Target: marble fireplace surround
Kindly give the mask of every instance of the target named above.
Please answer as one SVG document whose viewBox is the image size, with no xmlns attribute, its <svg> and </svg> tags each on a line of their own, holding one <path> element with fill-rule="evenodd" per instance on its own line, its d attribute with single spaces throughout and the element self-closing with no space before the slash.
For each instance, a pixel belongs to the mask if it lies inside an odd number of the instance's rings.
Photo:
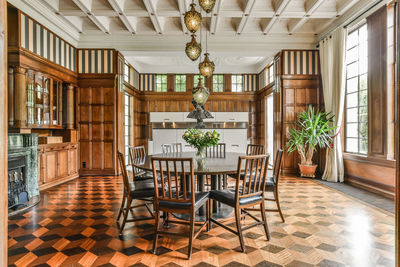
<svg viewBox="0 0 400 267">
<path fill-rule="evenodd" d="M 26 190 L 29 196 L 29 200 L 24 207 L 20 208 L 16 210 L 9 210 L 9 217 L 22 212 L 39 203 L 40 199 L 39 189 L 38 184 L 38 134 L 31 134 L 9 133 L 8 136 L 8 156 L 9 160 L 13 158 L 21 157 L 25 157 L 25 164 Z"/>
</svg>

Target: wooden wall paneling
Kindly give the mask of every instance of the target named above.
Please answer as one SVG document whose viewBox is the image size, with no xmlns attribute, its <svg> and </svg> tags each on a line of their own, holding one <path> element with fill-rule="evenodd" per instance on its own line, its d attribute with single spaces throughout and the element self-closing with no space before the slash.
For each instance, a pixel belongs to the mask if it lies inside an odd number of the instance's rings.
<svg viewBox="0 0 400 267">
<path fill-rule="evenodd" d="M 174 92 L 175 90 L 175 74 L 167 74 L 167 88 L 168 92 Z"/>
<path fill-rule="evenodd" d="M 187 74 L 186 77 L 186 90 L 187 92 L 191 92 L 191 91 L 194 87 L 194 74 Z"/>
<path fill-rule="evenodd" d="M 395 266 L 400 266 L 400 119 L 400 72 L 400 31 L 400 1 L 396 0 L 395 3 L 395 58 L 396 66 L 394 79 L 395 83 L 395 94 L 396 108 L 395 112 L 396 116 L 395 145 L 396 171 L 396 176 L 395 183 L 396 187 L 395 202 L 395 254 L 395 262 L 396 260 Z"/>
<path fill-rule="evenodd" d="M 224 74 L 225 91 L 226 92 L 232 92 L 232 75 L 230 74 Z"/>
<path fill-rule="evenodd" d="M 7 138 L 8 134 L 7 101 L 8 98 L 7 93 L 7 75 L 8 71 L 7 52 L 7 0 L 0 0 L 0 74 L 2 78 L 0 80 L 0 114 L 2 114 L 0 117 L 0 172 L 2 177 L 0 184 L 0 192 L 4 192 L 1 197 L 0 212 L 1 223 L 0 232 L 0 266 L 7 266 L 7 255 L 8 243 L 7 239 L 8 227 L 8 193 L 8 180 L 6 179 L 8 171 L 8 157 Z"/>
<path fill-rule="evenodd" d="M 386 6 L 384 6 L 367 18 L 368 30 L 368 58 L 373 59 L 368 61 L 368 103 L 369 101 L 368 128 L 369 139 L 368 146 L 368 153 L 372 156 L 385 157 L 387 149 L 386 146 L 386 133 L 387 129 L 386 118 L 386 108 L 387 86 L 386 82 L 387 62 L 387 38 L 386 34 L 387 24 L 387 17 Z"/>
</svg>

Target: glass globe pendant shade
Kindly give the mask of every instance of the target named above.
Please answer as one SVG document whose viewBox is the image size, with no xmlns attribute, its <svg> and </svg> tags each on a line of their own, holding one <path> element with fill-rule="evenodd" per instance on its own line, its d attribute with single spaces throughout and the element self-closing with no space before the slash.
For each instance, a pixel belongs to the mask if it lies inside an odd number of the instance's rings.
<svg viewBox="0 0 400 267">
<path fill-rule="evenodd" d="M 192 93 L 194 101 L 198 104 L 202 106 L 207 102 L 209 95 L 210 94 L 207 88 L 203 86 L 202 79 L 200 78 L 197 86 L 196 87 L 192 89 Z"/>
<path fill-rule="evenodd" d="M 208 13 L 210 13 L 214 7 L 216 1 L 214 0 L 199 0 L 199 4 L 202 9 Z"/>
<path fill-rule="evenodd" d="M 192 38 L 190 42 L 186 43 L 186 47 L 185 51 L 187 56 L 193 61 L 197 60 L 201 54 L 202 51 L 201 46 L 196 40 L 195 36 L 196 35 L 192 34 Z"/>
<path fill-rule="evenodd" d="M 202 19 L 202 17 L 200 13 L 195 10 L 195 4 L 193 3 L 189 6 L 191 6 L 191 9 L 185 13 L 184 17 L 184 21 L 186 26 L 189 31 L 193 33 L 197 31 L 199 29 Z"/>
<path fill-rule="evenodd" d="M 212 76 L 211 75 L 213 74 L 215 67 L 215 66 L 214 62 L 210 61 L 208 57 L 209 53 L 205 53 L 205 57 L 203 61 L 204 62 L 199 63 L 199 68 L 200 74 L 207 78 Z"/>
</svg>

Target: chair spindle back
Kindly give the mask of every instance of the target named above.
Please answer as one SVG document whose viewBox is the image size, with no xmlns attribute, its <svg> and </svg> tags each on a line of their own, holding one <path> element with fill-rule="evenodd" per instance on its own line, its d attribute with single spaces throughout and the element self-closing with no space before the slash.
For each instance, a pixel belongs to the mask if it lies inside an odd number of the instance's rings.
<svg viewBox="0 0 400 267">
<path fill-rule="evenodd" d="M 206 157 L 213 158 L 225 158 L 226 156 L 226 144 L 224 143 L 220 143 L 214 146 L 208 147 L 206 149 Z"/>
<path fill-rule="evenodd" d="M 246 155 L 263 155 L 265 153 L 265 149 L 264 146 L 260 145 L 250 144 L 248 144 L 247 148 Z"/>
<path fill-rule="evenodd" d="M 173 143 L 169 144 L 162 144 L 162 153 L 164 154 L 177 153 L 181 153 L 182 151 L 182 143 Z"/>
<path fill-rule="evenodd" d="M 276 184 L 278 184 L 278 182 L 280 174 L 280 170 L 282 161 L 283 151 L 282 149 L 278 149 L 276 155 L 276 157 L 273 172 L 273 179 Z"/>
<path fill-rule="evenodd" d="M 143 163 L 145 159 L 146 155 L 145 148 L 144 146 L 140 146 L 132 147 L 130 145 L 129 150 L 129 155 L 131 163 L 133 169 L 134 177 L 135 177 L 144 173 L 144 171 L 140 169 L 135 167 L 135 165 L 138 165 Z"/>
<path fill-rule="evenodd" d="M 131 187 L 129 181 L 128 174 L 126 168 L 124 155 L 120 152 L 118 150 L 118 158 L 120 165 L 121 170 L 122 172 L 122 176 L 123 180 L 124 188 L 125 193 L 129 193 L 131 191 Z"/>
</svg>

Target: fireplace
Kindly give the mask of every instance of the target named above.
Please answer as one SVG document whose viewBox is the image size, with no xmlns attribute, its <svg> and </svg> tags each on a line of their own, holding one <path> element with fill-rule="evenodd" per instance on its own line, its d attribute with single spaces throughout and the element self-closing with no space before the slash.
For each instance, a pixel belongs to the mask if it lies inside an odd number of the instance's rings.
<svg viewBox="0 0 400 267">
<path fill-rule="evenodd" d="M 8 205 L 9 209 L 17 210 L 21 206 L 25 206 L 29 199 L 28 200 L 28 195 L 26 189 L 26 156 L 21 156 L 8 159 Z"/>
<path fill-rule="evenodd" d="M 9 133 L 8 138 L 8 200 L 9 216 L 12 216 L 18 213 L 22 212 L 38 203 L 40 199 L 38 184 L 38 139 L 37 134 L 19 134 Z"/>
</svg>

